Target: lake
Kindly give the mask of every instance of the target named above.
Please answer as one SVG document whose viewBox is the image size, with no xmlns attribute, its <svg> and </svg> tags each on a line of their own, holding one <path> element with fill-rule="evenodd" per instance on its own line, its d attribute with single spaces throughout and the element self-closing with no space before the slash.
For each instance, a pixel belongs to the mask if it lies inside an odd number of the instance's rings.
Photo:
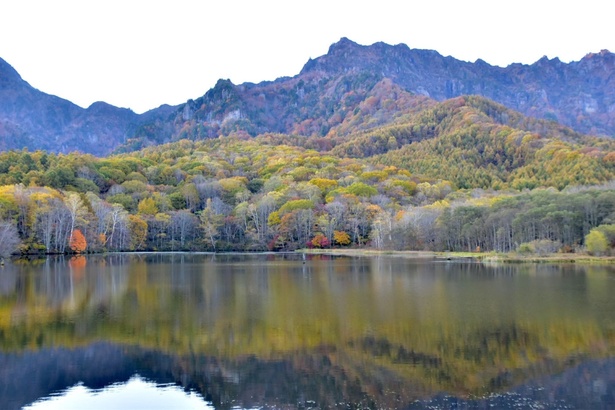
<svg viewBox="0 0 615 410">
<path fill-rule="evenodd" d="M 0 268 L 0 409 L 133 409 L 330 408 L 481 409 L 485 408 L 606 409 L 615 407 L 615 267 L 536 264 L 485 265 L 477 262 L 391 257 L 352 257 L 286 254 L 223 254 L 142 253 L 49 258 L 31 261 L 13 261 Z"/>
</svg>

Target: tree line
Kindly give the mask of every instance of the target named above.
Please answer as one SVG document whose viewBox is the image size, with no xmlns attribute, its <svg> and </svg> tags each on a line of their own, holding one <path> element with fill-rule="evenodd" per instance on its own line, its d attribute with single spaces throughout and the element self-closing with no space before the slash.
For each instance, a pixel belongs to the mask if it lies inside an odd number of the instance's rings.
<svg viewBox="0 0 615 410">
<path fill-rule="evenodd" d="M 490 250 L 506 252 L 521 249 L 539 250 L 546 247 L 569 250 L 581 248 L 592 229 L 614 224 L 611 151 L 610 145 L 579 147 L 560 141 L 542 141 L 535 135 L 489 127 L 480 130 L 471 126 L 460 134 L 404 145 L 396 154 L 366 158 L 342 158 L 318 139 L 269 134 L 250 139 L 240 135 L 195 142 L 186 140 L 104 158 L 75 153 L 66 155 L 24 150 L 0 153 L 0 226 L 3 230 L 1 252 L 50 253 L 144 250 L 250 250 L 291 250 L 304 247 L 371 246 L 383 249 Z M 478 163 L 479 150 L 499 158 L 496 162 Z M 601 227 L 598 243 L 610 242 L 610 230 Z M 432 164 L 428 172 L 414 173 L 421 161 Z M 435 112 L 440 128 L 455 121 L 444 121 L 440 112 Z M 402 139 L 403 128 L 384 129 Z M 534 179 L 529 186 L 523 181 L 527 172 Z M 498 181 L 496 190 L 484 180 Z M 461 158 L 456 169 L 452 165 L 456 156 Z M 575 188 L 589 181 L 593 187 Z M 413 153 L 406 162 L 398 159 Z M 473 179 L 459 179 L 471 174 Z M 589 170 L 576 172 L 587 165 Z"/>
</svg>

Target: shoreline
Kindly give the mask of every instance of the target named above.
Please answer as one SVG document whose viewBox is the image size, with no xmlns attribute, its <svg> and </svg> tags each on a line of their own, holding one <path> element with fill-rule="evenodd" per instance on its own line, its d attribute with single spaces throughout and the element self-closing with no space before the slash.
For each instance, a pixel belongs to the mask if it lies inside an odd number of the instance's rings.
<svg viewBox="0 0 615 410">
<path fill-rule="evenodd" d="M 542 255 L 525 255 L 517 253 L 502 253 L 488 252 L 484 253 L 474 252 L 445 252 L 423 251 L 401 251 L 366 249 L 358 249 L 302 249 L 297 251 L 305 254 L 318 255 L 363 256 L 376 256 L 401 257 L 413 259 L 463 260 L 472 260 L 479 261 L 483 263 L 570 263 L 593 264 L 615 264 L 615 256 L 594 256 L 585 254 L 565 253 L 558 253 Z"/>
<path fill-rule="evenodd" d="M 532 254 L 486 252 L 449 252 L 380 250 L 369 248 L 348 248 L 314 249 L 306 248 L 284 252 L 260 251 L 253 252 L 247 251 L 210 252 L 204 251 L 141 251 L 119 252 L 98 252 L 75 254 L 29 254 L 13 255 L 0 262 L 1 267 L 5 262 L 15 260 L 45 258 L 52 256 L 62 256 L 70 258 L 82 256 L 118 254 L 169 254 L 178 253 L 218 255 L 231 254 L 278 254 L 291 253 L 309 255 L 323 255 L 357 257 L 371 257 L 375 256 L 394 257 L 421 260 L 435 260 L 448 261 L 461 260 L 478 262 L 488 264 L 542 263 L 560 264 L 588 264 L 615 265 L 615 256 L 595 256 L 578 253 L 555 253 L 542 255 Z"/>
</svg>

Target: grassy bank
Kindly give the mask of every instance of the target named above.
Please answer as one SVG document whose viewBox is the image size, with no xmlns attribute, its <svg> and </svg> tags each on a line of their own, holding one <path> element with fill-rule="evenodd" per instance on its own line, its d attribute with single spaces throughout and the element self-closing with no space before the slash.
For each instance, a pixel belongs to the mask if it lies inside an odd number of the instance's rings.
<svg viewBox="0 0 615 410">
<path fill-rule="evenodd" d="M 508 253 L 506 254 L 486 254 L 482 255 L 478 254 L 475 257 L 480 259 L 485 262 L 518 263 L 571 263 L 594 264 L 615 264 L 615 257 L 611 256 L 595 256 L 586 254 L 564 253 L 557 253 L 541 255 L 531 254 L 530 255 L 517 253 Z"/>
<path fill-rule="evenodd" d="M 572 263 L 595 264 L 615 264 L 615 256 L 594 256 L 586 254 L 574 253 L 557 253 L 540 255 L 536 254 L 506 253 L 501 253 L 489 252 L 485 253 L 475 252 L 442 252 L 420 251 L 401 251 L 379 250 L 367 248 L 354 249 L 303 249 L 298 252 L 309 254 L 318 254 L 348 256 L 389 256 L 422 259 L 444 259 L 448 260 L 461 259 L 468 259 L 480 261 L 487 263 Z"/>
</svg>

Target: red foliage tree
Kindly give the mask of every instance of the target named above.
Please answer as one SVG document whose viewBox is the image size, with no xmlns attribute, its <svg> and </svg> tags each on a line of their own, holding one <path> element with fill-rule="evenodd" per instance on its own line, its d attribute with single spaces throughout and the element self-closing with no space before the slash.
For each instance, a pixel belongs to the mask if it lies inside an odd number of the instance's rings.
<svg viewBox="0 0 615 410">
<path fill-rule="evenodd" d="M 71 249 L 76 253 L 84 253 L 87 247 L 87 243 L 85 237 L 82 232 L 78 229 L 75 229 L 72 234 L 72 236 L 69 244 Z"/>
</svg>

